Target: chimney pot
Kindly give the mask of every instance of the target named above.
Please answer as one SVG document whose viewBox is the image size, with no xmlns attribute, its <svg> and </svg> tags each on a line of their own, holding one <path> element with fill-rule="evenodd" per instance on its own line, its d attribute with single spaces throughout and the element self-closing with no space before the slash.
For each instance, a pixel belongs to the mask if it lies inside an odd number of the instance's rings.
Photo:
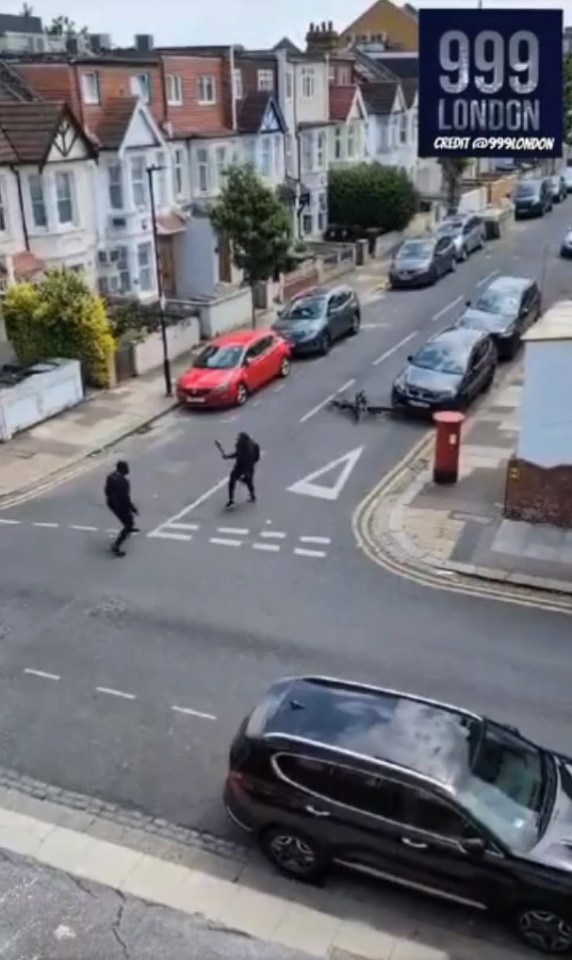
<svg viewBox="0 0 572 960">
<path fill-rule="evenodd" d="M 326 25 L 325 21 L 322 21 L 321 26 L 322 32 L 326 32 Z"/>
<path fill-rule="evenodd" d="M 328 24 L 328 28 L 329 32 L 333 32 L 333 21 L 329 21 Z"/>
</svg>

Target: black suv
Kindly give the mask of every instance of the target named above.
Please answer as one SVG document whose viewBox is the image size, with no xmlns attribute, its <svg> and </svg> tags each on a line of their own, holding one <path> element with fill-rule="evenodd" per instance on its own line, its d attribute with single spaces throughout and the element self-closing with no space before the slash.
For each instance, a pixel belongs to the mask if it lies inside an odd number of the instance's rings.
<svg viewBox="0 0 572 960">
<path fill-rule="evenodd" d="M 524 179 L 519 182 L 514 193 L 515 219 L 520 219 L 528 217 L 537 217 L 542 216 L 553 209 L 553 192 L 551 180 L 547 178 L 542 180 Z"/>
<path fill-rule="evenodd" d="M 332 289 L 312 288 L 294 297 L 286 307 L 281 311 L 273 328 L 279 335 L 290 343 L 294 355 L 316 353 L 327 354 L 333 342 L 347 335 L 354 336 L 359 333 L 361 322 L 361 309 L 358 297 L 354 290 L 347 286 L 339 286 Z"/>
<path fill-rule="evenodd" d="M 522 737 L 516 729 L 451 706 L 384 689 L 320 677 L 279 680 L 243 722 L 232 745 L 225 794 L 226 808 L 234 823 L 255 834 L 265 853 L 284 873 L 305 880 L 319 878 L 333 862 L 446 899 L 495 912 L 530 946 L 548 954 L 562 954 L 572 950 L 572 760 L 543 749 Z"/>
<path fill-rule="evenodd" d="M 467 308 L 458 320 L 458 326 L 476 329 L 489 334 L 494 338 L 500 359 L 512 359 L 519 349 L 522 335 L 539 319 L 542 310 L 540 290 L 536 281 L 531 278 L 501 276 L 492 281 L 478 296 L 474 302 L 467 301 Z"/>
</svg>

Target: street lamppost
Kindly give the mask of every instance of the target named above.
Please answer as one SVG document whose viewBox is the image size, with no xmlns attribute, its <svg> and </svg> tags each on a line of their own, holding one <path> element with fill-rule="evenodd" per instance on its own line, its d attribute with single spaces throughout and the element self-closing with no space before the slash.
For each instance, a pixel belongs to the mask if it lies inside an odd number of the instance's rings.
<svg viewBox="0 0 572 960">
<path fill-rule="evenodd" d="M 168 351 L 168 346 L 165 317 L 165 302 L 161 261 L 159 249 L 157 223 L 153 175 L 166 167 L 153 165 L 147 168 L 151 211 L 153 239 L 157 280 L 157 286 L 159 297 L 159 314 L 163 354 L 163 366 L 166 397 L 172 396 L 172 383 L 170 361 Z"/>
</svg>

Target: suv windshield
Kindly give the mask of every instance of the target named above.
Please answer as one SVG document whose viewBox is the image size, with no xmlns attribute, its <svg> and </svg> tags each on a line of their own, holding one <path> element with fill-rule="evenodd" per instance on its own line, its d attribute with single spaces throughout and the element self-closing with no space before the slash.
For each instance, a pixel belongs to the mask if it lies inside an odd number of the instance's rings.
<svg viewBox="0 0 572 960">
<path fill-rule="evenodd" d="M 463 375 L 466 362 L 462 353 L 449 344 L 444 342 L 434 341 L 426 344 L 414 357 L 412 363 L 417 367 L 447 374 L 456 375 Z"/>
<path fill-rule="evenodd" d="M 220 347 L 213 345 L 206 348 L 196 359 L 193 365 L 197 368 L 212 369 L 229 369 L 237 367 L 240 363 L 244 349 L 239 345 Z"/>
<path fill-rule="evenodd" d="M 524 197 L 528 197 L 533 196 L 539 193 L 539 184 L 532 182 L 518 184 L 515 195 L 517 198 Z"/>
<path fill-rule="evenodd" d="M 487 313 L 498 315 L 512 315 L 518 313 L 519 305 L 519 299 L 513 294 L 507 292 L 496 290 L 489 290 L 482 293 L 478 298 L 474 304 L 474 309 Z"/>
<path fill-rule="evenodd" d="M 283 314 L 281 320 L 320 319 L 325 314 L 326 301 L 325 297 L 301 299 L 292 303 Z"/>
<path fill-rule="evenodd" d="M 463 220 L 449 220 L 443 222 L 439 228 L 438 233 L 441 235 L 454 235 L 458 233 L 462 230 L 463 224 Z"/>
<path fill-rule="evenodd" d="M 537 844 L 542 832 L 542 814 L 550 787 L 552 769 L 547 758 L 540 750 L 517 735 L 501 727 L 488 723 L 483 728 L 483 735 L 472 759 L 469 776 L 464 784 L 459 784 L 459 800 L 476 818 L 516 853 L 527 853 Z"/>
<path fill-rule="evenodd" d="M 398 259 L 413 259 L 418 260 L 427 259 L 431 257 L 433 253 L 434 245 L 431 241 L 406 241 L 398 252 Z"/>
</svg>

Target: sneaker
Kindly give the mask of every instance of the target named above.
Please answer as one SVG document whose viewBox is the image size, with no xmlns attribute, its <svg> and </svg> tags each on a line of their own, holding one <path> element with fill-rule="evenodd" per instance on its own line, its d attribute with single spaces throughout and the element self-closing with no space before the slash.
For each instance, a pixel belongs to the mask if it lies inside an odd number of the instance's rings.
<svg viewBox="0 0 572 960">
<path fill-rule="evenodd" d="M 113 546 L 112 548 L 112 552 L 115 556 L 120 557 L 124 557 L 126 556 L 126 552 L 122 549 L 119 547 Z"/>
<path fill-rule="evenodd" d="M 234 501 L 230 500 L 226 503 L 225 508 L 226 509 L 230 509 L 234 507 Z"/>
<path fill-rule="evenodd" d="M 256 502 L 257 498 L 256 495 L 252 495 L 250 496 L 249 497 L 249 502 L 253 503 Z"/>
</svg>

